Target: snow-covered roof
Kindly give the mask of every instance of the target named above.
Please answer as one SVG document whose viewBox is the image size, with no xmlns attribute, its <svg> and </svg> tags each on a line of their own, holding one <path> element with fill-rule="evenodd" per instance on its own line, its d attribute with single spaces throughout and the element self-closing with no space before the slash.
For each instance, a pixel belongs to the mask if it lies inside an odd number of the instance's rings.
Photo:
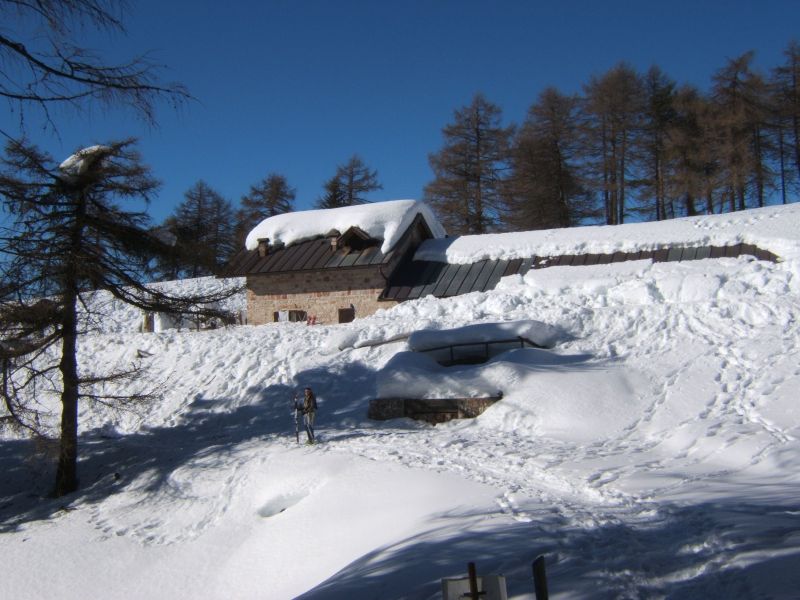
<svg viewBox="0 0 800 600">
<path fill-rule="evenodd" d="M 486 259 L 501 259 L 508 260 L 538 256 L 556 256 L 574 254 L 605 254 L 651 250 L 666 246 L 698 247 L 703 246 L 722 246 L 747 243 L 772 252 L 781 257 L 800 256 L 800 204 L 790 204 L 717 215 L 682 218 L 659 222 L 637 223 L 612 226 L 593 226 L 511 233 L 462 236 L 457 238 L 425 241 L 416 252 L 414 259 L 461 264 L 467 264 Z"/>
<path fill-rule="evenodd" d="M 325 235 L 333 228 L 343 233 L 352 227 L 358 227 L 373 238 L 383 240 L 381 251 L 385 254 L 396 244 L 418 214 L 422 216 L 430 229 L 434 238 L 444 238 L 445 231 L 428 206 L 422 202 L 414 200 L 394 200 L 346 207 L 292 212 L 270 217 L 262 221 L 248 234 L 245 245 L 249 251 L 257 248 L 259 239 L 269 239 L 271 245 L 282 243 L 286 245 L 299 241 Z"/>
</svg>

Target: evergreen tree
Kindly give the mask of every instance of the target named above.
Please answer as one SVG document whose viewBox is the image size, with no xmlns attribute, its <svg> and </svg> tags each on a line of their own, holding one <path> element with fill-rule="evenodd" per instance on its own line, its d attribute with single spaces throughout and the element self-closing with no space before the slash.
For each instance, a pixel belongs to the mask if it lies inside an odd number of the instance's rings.
<svg viewBox="0 0 800 600">
<path fill-rule="evenodd" d="M 250 187 L 249 193 L 241 198 L 240 207 L 236 214 L 236 240 L 237 248 L 242 248 L 249 232 L 264 219 L 280 214 L 291 212 L 294 210 L 293 204 L 296 196 L 296 190 L 289 185 L 285 176 L 275 173 L 270 173 L 265 179 Z"/>
<path fill-rule="evenodd" d="M 369 202 L 366 195 L 373 191 L 379 190 L 384 187 L 378 181 L 377 171 L 369 168 L 358 155 L 353 155 L 347 162 L 338 166 L 335 175 L 324 184 L 324 194 L 317 202 L 316 207 L 321 208 L 335 208 L 343 206 L 351 206 Z"/>
<path fill-rule="evenodd" d="M 629 64 L 621 63 L 599 78 L 593 77 L 584 89 L 585 95 L 583 106 L 587 151 L 593 159 L 594 187 L 601 192 L 604 204 L 607 224 L 623 224 L 629 211 L 628 200 L 628 186 L 632 179 L 631 173 L 635 163 L 631 158 L 631 150 L 635 145 L 641 130 L 643 107 L 643 92 L 641 79 Z"/>
<path fill-rule="evenodd" d="M 505 223 L 518 230 L 565 227 L 575 225 L 591 214 L 589 197 L 580 182 L 576 160 L 578 140 L 577 98 L 564 95 L 554 88 L 548 88 L 540 95 L 538 100 L 529 110 L 527 118 L 515 139 L 510 156 L 510 174 L 506 182 Z"/>
<path fill-rule="evenodd" d="M 502 187 L 503 175 L 508 163 L 510 139 L 513 134 L 513 127 L 501 127 L 501 109 L 477 93 L 470 104 L 454 111 L 454 121 L 443 128 L 444 148 L 428 157 L 435 178 L 425 188 L 424 195 L 448 230 L 454 234 L 480 234 L 496 229 L 500 222 L 503 205 Z"/>
<path fill-rule="evenodd" d="M 752 51 L 731 60 L 713 76 L 712 100 L 716 109 L 722 142 L 720 148 L 722 154 L 730 210 L 744 210 L 749 205 L 764 206 L 767 188 L 772 182 L 772 173 L 767 164 L 769 145 L 767 135 L 768 130 L 767 95 L 764 80 L 752 70 L 751 65 L 754 55 Z M 754 196 L 754 202 L 748 199 Z"/>
<path fill-rule="evenodd" d="M 793 40 L 784 52 L 786 62 L 773 70 L 772 84 L 775 112 L 775 129 L 777 157 L 781 179 L 782 201 L 786 203 L 789 191 L 800 192 L 800 44 Z"/>
<path fill-rule="evenodd" d="M 690 86 L 684 86 L 675 93 L 672 104 L 675 112 L 668 129 L 668 141 L 666 148 L 668 171 L 666 175 L 666 194 L 665 217 L 690 216 L 704 212 L 709 214 L 715 212 L 715 198 L 718 194 L 720 186 L 719 131 L 711 104 L 698 90 Z M 699 208 L 702 201 L 703 211 Z"/>
<path fill-rule="evenodd" d="M 175 240 L 175 254 L 167 258 L 167 262 L 159 265 L 163 276 L 172 270 L 177 277 L 198 277 L 217 273 L 227 262 L 236 250 L 234 212 L 230 202 L 223 197 L 205 182 L 200 180 L 185 192 L 184 199 L 176 208 L 173 215 L 165 221 L 163 228 L 171 233 Z"/>
<path fill-rule="evenodd" d="M 642 169 L 641 188 L 646 196 L 653 199 L 652 211 L 656 220 L 667 219 L 667 180 L 668 174 L 667 155 L 669 140 L 669 134 L 676 118 L 676 111 L 674 106 L 675 92 L 675 82 L 670 79 L 657 67 L 652 67 L 642 79 L 643 97 L 643 117 L 638 152 Z"/>
<path fill-rule="evenodd" d="M 324 192 L 316 204 L 316 208 L 326 209 L 337 208 L 347 206 L 345 195 L 339 177 L 335 176 L 325 182 L 324 187 Z"/>
<path fill-rule="evenodd" d="M 56 395 L 61 402 L 60 448 L 54 493 L 59 496 L 77 489 L 78 423 L 78 404 L 81 399 L 124 406 L 141 399 L 147 394 L 109 394 L 103 384 L 118 381 L 141 374 L 135 367 L 125 372 L 103 373 L 94 371 L 95 365 L 79 365 L 77 358 L 78 334 L 102 317 L 80 298 L 83 291 L 105 289 L 117 299 L 145 310 L 199 316 L 217 316 L 222 313 L 208 304 L 223 299 L 227 294 L 176 298 L 145 285 L 151 258 L 172 250 L 150 232 L 147 214 L 122 208 L 135 200 L 148 201 L 158 185 L 131 147 L 131 140 L 83 149 L 56 167 L 52 159 L 35 148 L 12 142 L 8 145 L 0 174 L 0 194 L 6 214 L 0 237 L 3 277 L 0 286 L 0 325 L 3 341 L 0 351 L 4 377 L 2 395 L 7 414 L 3 420 L 34 433 L 42 433 L 38 408 L 44 395 Z M 81 319 L 79 305 L 89 314 Z"/>
</svg>

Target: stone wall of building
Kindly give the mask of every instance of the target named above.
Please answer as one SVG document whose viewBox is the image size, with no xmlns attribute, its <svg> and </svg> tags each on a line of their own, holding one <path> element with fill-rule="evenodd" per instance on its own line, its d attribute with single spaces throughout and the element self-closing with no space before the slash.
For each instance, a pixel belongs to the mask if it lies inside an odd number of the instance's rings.
<svg viewBox="0 0 800 600">
<path fill-rule="evenodd" d="M 356 317 L 367 316 L 382 308 L 389 308 L 398 303 L 391 301 L 377 301 L 386 284 L 385 278 L 377 266 L 364 268 L 338 269 L 258 275 L 247 275 L 248 324 L 261 324 L 274 322 L 274 312 L 295 310 L 306 312 L 308 316 L 315 316 L 317 323 L 334 324 L 339 322 L 339 309 L 354 307 Z"/>
</svg>

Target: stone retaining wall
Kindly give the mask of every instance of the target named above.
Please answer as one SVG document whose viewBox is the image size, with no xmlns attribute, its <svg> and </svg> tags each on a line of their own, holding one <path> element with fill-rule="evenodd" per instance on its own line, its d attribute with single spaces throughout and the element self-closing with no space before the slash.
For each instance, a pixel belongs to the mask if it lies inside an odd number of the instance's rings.
<svg viewBox="0 0 800 600">
<path fill-rule="evenodd" d="M 396 398 L 374 399 L 369 402 L 368 418 L 376 420 L 386 420 L 406 417 L 435 424 L 455 419 L 474 418 L 480 415 L 490 406 L 501 399 L 502 394 L 494 397 L 443 399 L 410 399 Z"/>
</svg>

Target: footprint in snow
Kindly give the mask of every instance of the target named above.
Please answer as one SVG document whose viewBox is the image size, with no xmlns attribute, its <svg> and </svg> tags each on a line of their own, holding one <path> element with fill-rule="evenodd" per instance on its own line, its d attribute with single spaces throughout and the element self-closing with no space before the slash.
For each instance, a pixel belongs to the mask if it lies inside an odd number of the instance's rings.
<svg viewBox="0 0 800 600">
<path fill-rule="evenodd" d="M 308 496 L 308 492 L 304 491 L 298 491 L 279 495 L 271 499 L 258 510 L 259 516 L 266 518 L 273 517 L 284 512 L 288 509 L 294 506 Z"/>
</svg>

